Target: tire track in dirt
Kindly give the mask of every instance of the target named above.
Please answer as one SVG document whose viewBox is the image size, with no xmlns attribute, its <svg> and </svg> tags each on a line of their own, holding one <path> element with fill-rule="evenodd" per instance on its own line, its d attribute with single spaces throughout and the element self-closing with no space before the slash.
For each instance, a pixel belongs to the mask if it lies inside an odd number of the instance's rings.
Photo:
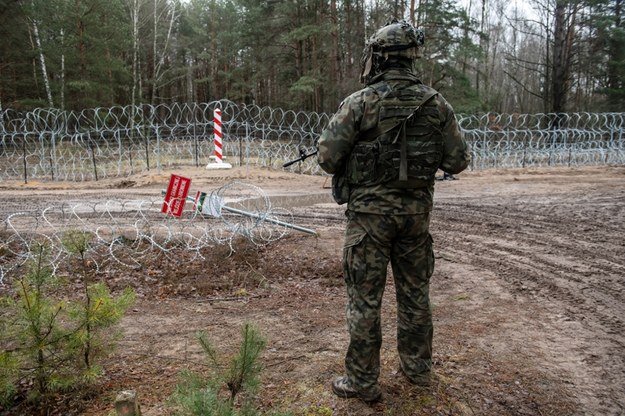
<svg viewBox="0 0 625 416">
<path fill-rule="evenodd" d="M 517 296 L 534 298 L 548 305 L 549 309 L 583 325 L 584 334 L 567 334 L 575 340 L 571 347 L 582 362 L 597 369 L 594 380 L 577 380 L 581 388 L 605 404 L 605 414 L 619 414 L 613 409 L 623 409 L 618 399 L 625 397 L 625 388 L 621 383 L 625 367 L 625 304 L 622 299 L 625 291 L 625 245 L 623 240 L 625 217 L 623 211 L 624 197 L 584 195 L 585 202 L 580 195 L 558 196 L 561 208 L 538 203 L 515 204 L 514 198 L 480 200 L 473 204 L 468 201 L 439 203 L 433 217 L 432 231 L 435 236 L 437 247 L 452 257 L 475 266 L 493 271 L 509 284 L 511 292 Z M 575 216 L 567 215 L 574 210 Z"/>
<path fill-rule="evenodd" d="M 623 291 L 623 282 L 613 277 L 613 285 L 604 285 L 603 275 L 619 276 L 622 272 L 623 266 L 617 263 L 615 258 L 601 258 L 596 256 L 592 260 L 593 252 L 584 250 L 580 251 L 574 243 L 560 245 L 551 234 L 537 234 L 531 233 L 516 233 L 513 238 L 505 239 L 505 236 L 498 235 L 485 242 L 480 235 L 467 235 L 464 241 L 454 242 L 453 248 L 464 247 L 464 252 L 472 253 L 472 247 L 480 247 L 479 256 L 474 256 L 473 263 L 499 271 L 508 280 L 513 282 L 517 288 L 527 288 L 531 283 L 533 292 L 542 293 L 547 297 L 555 297 L 572 303 L 586 311 L 596 309 L 597 304 L 609 310 L 620 303 L 620 296 Z M 595 314 L 600 317 L 600 321 L 613 331 L 625 330 L 624 322 L 610 313 L 606 315 L 597 310 Z M 543 241 L 548 241 L 550 250 L 545 250 Z M 478 225 L 475 221 L 471 228 L 478 231 Z M 586 260 L 586 264 L 580 263 L 576 259 Z M 597 261 L 605 261 L 607 265 L 601 265 Z M 455 232 L 463 232 L 463 229 L 456 229 Z M 528 226 L 521 221 L 522 226 Z M 507 262 L 501 262 L 504 257 Z M 581 296 L 583 290 L 586 296 Z M 557 252 L 557 256 L 550 254 Z"/>
<path fill-rule="evenodd" d="M 513 224 L 497 224 L 480 210 L 472 212 L 464 208 L 456 214 L 465 217 L 464 223 L 454 228 L 454 221 L 443 219 L 446 229 L 453 228 L 455 232 L 464 233 L 464 224 L 469 224 L 471 230 L 478 229 L 484 230 L 476 237 L 481 240 L 481 233 L 492 237 L 492 241 L 488 242 L 481 241 L 482 245 L 491 245 L 496 248 L 501 248 L 505 245 L 505 254 L 511 254 L 524 257 L 528 255 L 539 256 L 541 263 L 552 265 L 552 269 L 560 272 L 564 271 L 573 273 L 572 279 L 576 279 L 575 274 L 586 276 L 599 272 L 617 274 L 625 272 L 625 265 L 623 260 L 625 253 L 625 246 L 621 244 L 616 245 L 612 244 L 596 243 L 592 237 L 587 235 L 565 239 L 561 236 L 568 233 L 566 228 L 553 228 L 552 232 L 542 232 L 532 224 L 516 218 L 506 218 L 506 221 Z M 624 281 L 615 279 L 613 283 L 621 286 L 616 292 L 622 292 Z M 593 260 L 591 264 L 575 262 L 577 258 L 587 260 Z M 498 231 L 494 233 L 484 228 L 504 229 L 505 234 Z M 577 280 L 587 280 L 578 276 Z M 608 290 L 615 289 L 607 286 Z M 622 231 L 615 231 L 616 235 Z M 561 259 L 568 260 L 564 263 Z"/>
</svg>

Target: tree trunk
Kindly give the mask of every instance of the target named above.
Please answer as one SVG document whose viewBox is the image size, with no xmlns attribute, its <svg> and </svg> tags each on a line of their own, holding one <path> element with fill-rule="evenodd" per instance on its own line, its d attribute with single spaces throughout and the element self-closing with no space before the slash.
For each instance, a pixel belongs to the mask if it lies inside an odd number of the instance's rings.
<svg viewBox="0 0 625 416">
<path fill-rule="evenodd" d="M 152 84 L 150 100 L 151 104 L 156 105 L 157 81 L 158 74 L 157 61 L 157 0 L 154 0 L 153 5 L 153 30 L 152 65 Z"/>
<path fill-rule="evenodd" d="M 193 103 L 195 100 L 194 85 L 193 80 L 194 66 L 194 62 L 192 57 L 190 53 L 185 55 L 185 59 L 187 66 L 187 75 L 186 79 L 187 87 L 186 89 L 187 93 L 187 97 L 186 101 L 189 103 Z"/>
<path fill-rule="evenodd" d="M 569 89 L 571 68 L 571 53 L 573 41 L 575 16 L 576 12 L 575 7 L 570 11 L 566 0 L 557 0 L 554 15 L 554 37 L 553 56 L 552 79 L 552 112 L 558 113 L 566 111 L 567 95 Z"/>
<path fill-rule="evenodd" d="M 76 23 L 77 27 L 78 41 L 78 49 L 80 69 L 80 76 L 82 81 L 86 80 L 86 48 L 84 39 L 85 25 L 81 15 Z M 79 10 L 79 0 L 76 0 L 76 10 Z"/>
<path fill-rule="evenodd" d="M 416 24 L 419 28 L 421 26 L 425 16 L 423 11 L 425 8 L 426 3 L 427 5 L 427 0 L 419 0 L 418 10 L 417 13 Z"/>
<path fill-rule="evenodd" d="M 50 108 L 53 108 L 54 106 L 50 84 L 47 72 L 47 68 L 45 58 L 43 51 L 39 34 L 38 25 L 36 19 L 32 18 L 31 22 L 39 59 L 41 71 L 46 93 L 48 104 Z M 34 10 L 34 3 L 33 8 Z"/>
<path fill-rule="evenodd" d="M 467 65 L 467 61 L 468 57 L 464 53 L 462 56 L 461 70 L 462 74 L 466 76 Z M 469 22 L 465 23 L 463 34 L 464 38 L 467 43 L 469 42 L 468 38 L 469 38 Z M 473 0 L 469 0 L 466 12 L 469 17 L 471 15 L 472 1 Z"/>
<path fill-rule="evenodd" d="M 611 35 L 609 41 L 609 53 L 610 59 L 608 63 L 608 72 L 607 77 L 608 87 L 610 91 L 608 95 L 608 104 L 611 111 L 622 111 L 623 97 L 623 86 L 625 82 L 623 79 L 623 70 L 618 70 L 625 60 L 625 41 L 619 36 Z M 615 29 L 622 30 L 622 0 L 614 0 L 614 19 Z M 622 91 L 618 95 L 616 91 Z"/>
<path fill-rule="evenodd" d="M 341 80 L 339 67 L 341 67 L 339 49 L 339 39 L 338 32 L 339 22 L 337 14 L 337 9 L 336 0 L 331 0 L 331 20 L 333 27 L 331 34 L 332 36 L 332 42 L 331 71 L 331 78 L 333 82 L 334 90 L 332 96 L 333 101 L 338 101 L 340 99 L 338 95 L 338 86 Z"/>
<path fill-rule="evenodd" d="M 60 100 L 60 106 L 61 110 L 65 111 L 65 87 L 66 89 L 65 80 L 65 76 L 66 72 L 65 67 L 65 40 L 64 29 L 61 29 L 60 33 L 61 37 L 61 47 L 62 51 L 61 60 L 61 73 L 60 77 L 61 77 Z M 111 82 L 112 84 L 112 79 Z"/>
<path fill-rule="evenodd" d="M 487 46 L 484 45 L 484 29 L 486 18 L 486 0 L 482 0 L 481 8 L 480 21 L 480 27 L 479 46 L 480 50 L 485 52 L 486 56 L 488 56 L 487 51 Z M 475 73 L 475 78 L 476 92 L 479 98 L 480 94 L 480 90 L 481 72 L 486 65 L 478 64 Z"/>
<path fill-rule="evenodd" d="M 133 0 L 131 11 L 132 28 L 133 38 L 133 47 L 132 70 L 132 79 L 133 81 L 131 93 L 131 106 L 133 110 L 137 103 L 136 97 L 138 80 L 138 45 L 139 41 L 138 36 L 138 24 L 139 4 L 139 0 Z M 131 132 L 134 127 L 134 116 L 131 120 Z"/>
<path fill-rule="evenodd" d="M 209 100 L 217 99 L 220 94 L 219 85 L 217 78 L 217 71 L 219 59 L 217 55 L 216 40 L 216 27 L 217 23 L 215 17 L 215 12 L 212 12 L 210 19 L 210 44 L 209 48 L 210 52 L 210 81 L 208 90 L 209 96 Z M 216 2 L 213 0 L 211 3 L 211 10 L 216 10 Z"/>
</svg>

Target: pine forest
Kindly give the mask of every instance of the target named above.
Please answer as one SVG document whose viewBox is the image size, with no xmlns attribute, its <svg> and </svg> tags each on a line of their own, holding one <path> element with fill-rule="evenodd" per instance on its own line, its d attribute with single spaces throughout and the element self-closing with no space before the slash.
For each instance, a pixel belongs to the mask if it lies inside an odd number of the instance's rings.
<svg viewBox="0 0 625 416">
<path fill-rule="evenodd" d="M 41 107 L 69 110 L 120 105 L 201 102 L 225 99 L 239 103 L 332 113 L 345 95 L 359 89 L 360 59 L 364 44 L 376 29 L 393 18 L 406 19 L 427 34 L 423 57 L 414 68 L 422 81 L 441 91 L 459 113 L 622 112 L 625 104 L 625 25 L 622 18 L 623 0 L 530 0 L 516 3 L 503 0 L 401 0 L 57 0 L 0 0 L 0 109 L 28 110 Z"/>
</svg>

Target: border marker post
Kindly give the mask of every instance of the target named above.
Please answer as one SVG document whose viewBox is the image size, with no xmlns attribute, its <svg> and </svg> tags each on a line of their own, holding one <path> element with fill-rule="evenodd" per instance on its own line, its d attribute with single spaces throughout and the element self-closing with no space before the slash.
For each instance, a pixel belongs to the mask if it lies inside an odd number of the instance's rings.
<svg viewBox="0 0 625 416">
<path fill-rule="evenodd" d="M 221 109 L 217 106 L 214 111 L 213 127 L 214 135 L 214 155 L 210 156 L 209 159 L 210 160 L 205 169 L 231 169 L 232 165 L 223 161 L 223 154 L 222 147 L 223 143 L 222 138 L 223 140 L 221 113 Z"/>
</svg>

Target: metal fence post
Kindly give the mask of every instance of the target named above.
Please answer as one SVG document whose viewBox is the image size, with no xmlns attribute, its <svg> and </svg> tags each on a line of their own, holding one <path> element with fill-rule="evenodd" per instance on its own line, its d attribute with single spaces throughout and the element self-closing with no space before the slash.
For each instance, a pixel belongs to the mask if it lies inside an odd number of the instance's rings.
<svg viewBox="0 0 625 416">
<path fill-rule="evenodd" d="M 23 152 L 23 159 L 24 179 L 24 183 L 27 184 L 28 175 L 27 174 L 27 168 L 26 153 L 26 149 L 27 133 L 23 134 L 23 144 L 22 148 Z"/>
<path fill-rule="evenodd" d="M 156 136 L 156 148 L 157 166 L 157 170 L 160 174 L 161 169 L 161 165 L 160 144 L 160 129 L 157 125 L 155 128 Z"/>
<path fill-rule="evenodd" d="M 199 168 L 199 146 L 197 134 L 197 120 L 196 116 L 197 112 L 197 105 L 198 104 L 194 103 L 192 113 L 193 132 L 194 148 L 194 152 L 195 166 Z"/>
<path fill-rule="evenodd" d="M 54 133 L 51 134 L 50 147 L 50 157 L 51 173 L 51 177 L 54 182 L 55 178 L 56 158 L 56 138 Z"/>
<path fill-rule="evenodd" d="M 143 133 L 145 144 L 145 149 L 146 163 L 147 169 L 149 172 L 150 168 L 149 145 L 149 141 L 150 131 L 147 126 L 142 116 L 142 124 L 141 129 Z"/>
<path fill-rule="evenodd" d="M 91 132 L 87 132 L 87 135 L 89 146 L 91 153 L 95 181 L 98 181 L 98 176 L 96 159 L 95 154 L 94 144 L 92 139 L 91 136 Z"/>
</svg>

